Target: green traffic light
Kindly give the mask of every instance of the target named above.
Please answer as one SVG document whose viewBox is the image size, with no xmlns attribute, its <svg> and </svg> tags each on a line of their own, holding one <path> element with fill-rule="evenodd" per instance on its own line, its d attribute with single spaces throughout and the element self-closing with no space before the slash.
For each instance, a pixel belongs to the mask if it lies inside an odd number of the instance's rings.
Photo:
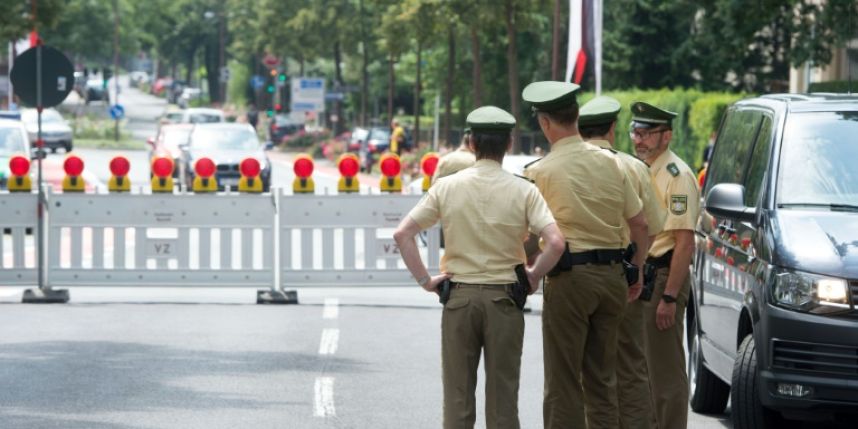
<svg viewBox="0 0 858 429">
<path fill-rule="evenodd" d="M 284 82 L 286 80 L 286 76 L 285 74 L 281 74 L 278 76 L 278 80 L 281 82 Z"/>
<path fill-rule="evenodd" d="M 268 117 L 273 117 L 274 115 L 274 111 L 272 110 L 268 110 L 266 113 Z"/>
<path fill-rule="evenodd" d="M 275 89 L 273 85 L 269 85 L 267 88 L 267 92 L 272 93 L 274 93 Z"/>
</svg>

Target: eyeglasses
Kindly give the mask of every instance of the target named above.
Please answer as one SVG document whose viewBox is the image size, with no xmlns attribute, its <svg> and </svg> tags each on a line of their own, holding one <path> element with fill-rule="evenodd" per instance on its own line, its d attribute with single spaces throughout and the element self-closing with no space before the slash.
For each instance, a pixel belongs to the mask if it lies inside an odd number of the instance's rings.
<svg viewBox="0 0 858 429">
<path fill-rule="evenodd" d="M 655 134 L 660 134 L 669 130 L 667 129 L 661 129 L 659 130 L 644 132 L 635 131 L 633 130 L 629 132 L 629 135 L 632 140 L 644 140 Z"/>
</svg>

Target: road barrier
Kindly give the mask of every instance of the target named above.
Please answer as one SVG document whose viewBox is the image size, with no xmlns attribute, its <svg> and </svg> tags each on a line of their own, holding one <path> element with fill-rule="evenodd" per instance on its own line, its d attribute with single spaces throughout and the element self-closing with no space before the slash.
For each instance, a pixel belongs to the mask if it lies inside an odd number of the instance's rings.
<svg viewBox="0 0 858 429">
<path fill-rule="evenodd" d="M 34 239 L 38 216 L 37 215 L 38 195 L 33 193 L 16 192 L 3 194 L 0 198 L 0 230 L 2 230 L 0 245 L 0 285 L 9 286 L 21 286 L 37 284 L 37 275 L 35 257 L 27 258 L 28 249 L 35 249 L 36 244 Z"/>
</svg>

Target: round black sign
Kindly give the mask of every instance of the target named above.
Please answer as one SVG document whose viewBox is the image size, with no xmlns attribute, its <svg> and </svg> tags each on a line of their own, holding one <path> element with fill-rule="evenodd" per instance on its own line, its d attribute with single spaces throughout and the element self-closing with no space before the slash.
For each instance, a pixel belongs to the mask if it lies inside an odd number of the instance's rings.
<svg viewBox="0 0 858 429">
<path fill-rule="evenodd" d="M 68 96 L 74 85 L 74 70 L 72 64 L 65 55 L 55 48 L 42 45 L 41 50 L 41 82 L 42 86 L 41 103 L 42 107 L 53 107 L 60 104 Z M 14 89 L 15 94 L 19 96 L 24 105 L 31 107 L 38 107 L 39 103 L 37 96 L 37 58 L 39 47 L 32 47 L 16 57 L 10 76 Z"/>
</svg>

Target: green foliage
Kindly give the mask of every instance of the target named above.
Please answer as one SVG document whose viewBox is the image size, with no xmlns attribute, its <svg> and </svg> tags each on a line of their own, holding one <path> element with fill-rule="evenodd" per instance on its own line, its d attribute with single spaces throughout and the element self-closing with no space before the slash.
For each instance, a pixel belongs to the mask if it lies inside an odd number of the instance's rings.
<svg viewBox="0 0 858 429">
<path fill-rule="evenodd" d="M 230 79 L 227 85 L 227 99 L 233 104 L 237 106 L 243 106 L 247 104 L 247 95 L 249 83 L 251 75 L 249 68 L 246 65 L 234 60 L 229 62 L 230 75 Z"/>
<path fill-rule="evenodd" d="M 845 81 L 816 82 L 809 85 L 809 92 L 838 93 L 858 93 L 858 79 L 854 79 L 850 84 L 849 80 Z"/>
<path fill-rule="evenodd" d="M 693 168 L 698 168 L 702 163 L 702 153 L 708 143 L 711 133 L 717 131 L 724 111 L 730 104 L 743 98 L 743 94 L 710 93 L 693 90 L 637 90 L 608 92 L 604 94 L 617 99 L 623 107 L 617 120 L 615 146 L 618 150 L 630 153 L 634 153 L 629 135 L 631 118 L 630 105 L 637 101 L 644 101 L 678 114 L 673 123 L 673 138 L 670 148 Z M 589 93 L 581 96 L 581 105 L 592 98 L 594 94 Z"/>
<path fill-rule="evenodd" d="M 309 148 L 317 143 L 331 138 L 331 133 L 326 131 L 324 132 L 320 132 L 300 133 L 289 136 L 282 141 L 285 147 L 289 149 L 304 148 Z"/>
<path fill-rule="evenodd" d="M 113 140 L 115 136 L 115 121 L 107 118 L 92 116 L 80 116 L 71 119 L 70 124 L 75 139 L 104 140 Z M 125 130 L 126 120 L 120 120 L 120 140 L 126 140 L 130 139 L 130 133 Z"/>
</svg>

